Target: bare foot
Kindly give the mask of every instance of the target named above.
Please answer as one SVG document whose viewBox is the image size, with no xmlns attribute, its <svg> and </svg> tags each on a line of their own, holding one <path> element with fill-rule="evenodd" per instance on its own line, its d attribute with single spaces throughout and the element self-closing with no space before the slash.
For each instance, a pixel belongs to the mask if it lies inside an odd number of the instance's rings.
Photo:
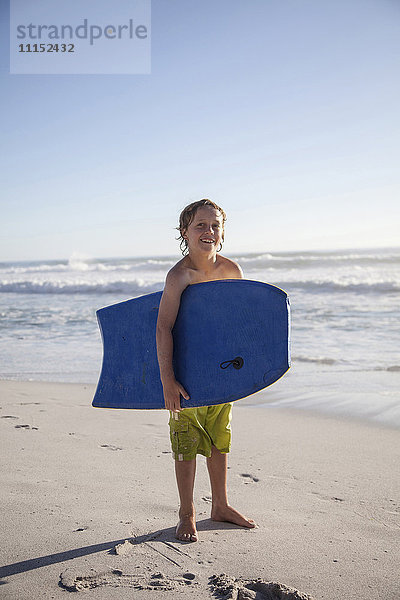
<svg viewBox="0 0 400 600">
<path fill-rule="evenodd" d="M 197 539 L 197 534 L 195 517 L 194 513 L 184 515 L 180 516 L 180 520 L 176 528 L 175 536 L 178 540 L 188 542 L 196 542 L 198 538 Z"/>
<path fill-rule="evenodd" d="M 222 521 L 229 522 L 233 523 L 242 527 L 250 528 L 254 528 L 256 526 L 255 522 L 251 519 L 249 519 L 227 504 L 226 506 L 212 508 L 211 519 L 215 521 Z"/>
</svg>

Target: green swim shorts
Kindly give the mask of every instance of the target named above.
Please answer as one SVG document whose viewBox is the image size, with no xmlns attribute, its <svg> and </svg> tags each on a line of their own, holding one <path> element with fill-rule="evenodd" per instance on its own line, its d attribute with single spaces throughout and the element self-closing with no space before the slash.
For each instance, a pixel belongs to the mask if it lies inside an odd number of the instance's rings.
<svg viewBox="0 0 400 600">
<path fill-rule="evenodd" d="M 213 445 L 222 453 L 229 453 L 231 445 L 231 420 L 232 402 L 220 405 L 191 408 L 184 409 L 178 413 L 174 413 L 170 411 L 170 417 L 169 421 L 171 445 L 174 459 L 180 461 L 194 459 L 198 453 L 207 457 L 211 457 L 211 449 Z"/>
</svg>

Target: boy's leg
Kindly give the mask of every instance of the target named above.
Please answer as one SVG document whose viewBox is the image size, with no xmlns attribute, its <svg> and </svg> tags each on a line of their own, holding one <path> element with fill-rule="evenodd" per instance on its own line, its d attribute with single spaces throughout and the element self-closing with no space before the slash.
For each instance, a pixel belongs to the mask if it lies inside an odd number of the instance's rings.
<svg viewBox="0 0 400 600">
<path fill-rule="evenodd" d="M 174 460 L 175 458 L 175 469 L 177 485 L 180 499 L 179 520 L 176 530 L 176 538 L 182 541 L 191 542 L 197 541 L 197 536 L 193 498 L 194 483 L 196 468 L 196 456 L 199 451 L 204 452 L 203 446 L 205 442 L 203 438 L 201 425 L 198 420 L 198 409 L 194 408 L 187 408 L 176 414 L 170 412 L 170 436 Z"/>
<path fill-rule="evenodd" d="M 179 522 L 176 528 L 176 538 L 182 541 L 197 541 L 197 536 L 195 516 L 195 510 L 193 500 L 193 495 L 196 466 L 196 459 L 186 460 L 181 461 L 175 460 L 175 470 L 178 490 L 180 499 Z"/>
<path fill-rule="evenodd" d="M 203 409 L 199 408 L 187 408 L 176 414 L 170 412 L 170 435 L 173 454 L 175 461 L 175 470 L 178 489 L 180 499 L 179 520 L 176 530 L 176 537 L 182 541 L 191 542 L 197 541 L 197 536 L 193 498 L 194 483 L 196 468 L 196 457 L 198 453 L 208 455 L 211 450 L 211 440 L 201 425 Z"/>
<path fill-rule="evenodd" d="M 212 446 L 211 457 L 207 458 L 207 463 L 212 493 L 212 505 L 211 518 L 216 521 L 224 521 L 231 522 L 240 526 L 250 528 L 254 528 L 255 524 L 253 520 L 249 519 L 230 506 L 229 507 L 227 496 L 227 453 L 222 453 L 214 446 Z"/>
</svg>

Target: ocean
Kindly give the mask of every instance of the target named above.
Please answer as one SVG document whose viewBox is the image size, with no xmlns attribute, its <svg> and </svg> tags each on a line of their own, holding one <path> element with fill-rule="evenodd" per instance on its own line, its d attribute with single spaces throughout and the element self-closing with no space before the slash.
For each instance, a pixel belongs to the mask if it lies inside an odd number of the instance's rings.
<svg viewBox="0 0 400 600">
<path fill-rule="evenodd" d="M 292 314 L 292 368 L 282 379 L 266 390 L 241 401 L 249 405 L 281 406 L 309 409 L 357 418 L 364 418 L 396 427 L 400 427 L 400 248 L 389 249 L 313 252 L 257 253 L 231 256 L 241 264 L 246 278 L 270 283 L 283 289 L 290 295 Z M 162 289 L 166 273 L 180 256 L 137 258 L 89 259 L 74 255 L 68 260 L 0 263 L 0 378 L 10 380 L 96 383 L 101 366 L 102 345 L 95 314 L 97 308 Z"/>
</svg>

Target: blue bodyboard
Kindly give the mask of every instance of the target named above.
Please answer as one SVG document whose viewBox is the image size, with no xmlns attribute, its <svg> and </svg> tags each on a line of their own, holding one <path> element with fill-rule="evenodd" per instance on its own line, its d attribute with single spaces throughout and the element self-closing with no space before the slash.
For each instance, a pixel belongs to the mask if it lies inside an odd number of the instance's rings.
<svg viewBox="0 0 400 600">
<path fill-rule="evenodd" d="M 176 378 L 188 392 L 190 400 L 181 399 L 181 407 L 215 405 L 237 400 L 254 393 L 278 380 L 290 368 L 290 306 L 287 294 L 277 287 L 257 281 L 235 279 L 204 282 L 188 286 L 182 294 L 180 307 L 173 331 L 174 345 L 173 365 Z M 99 309 L 97 315 L 103 341 L 103 363 L 97 388 L 92 404 L 95 408 L 156 409 L 165 408 L 156 349 L 156 324 L 162 292 L 157 292 Z"/>
</svg>

